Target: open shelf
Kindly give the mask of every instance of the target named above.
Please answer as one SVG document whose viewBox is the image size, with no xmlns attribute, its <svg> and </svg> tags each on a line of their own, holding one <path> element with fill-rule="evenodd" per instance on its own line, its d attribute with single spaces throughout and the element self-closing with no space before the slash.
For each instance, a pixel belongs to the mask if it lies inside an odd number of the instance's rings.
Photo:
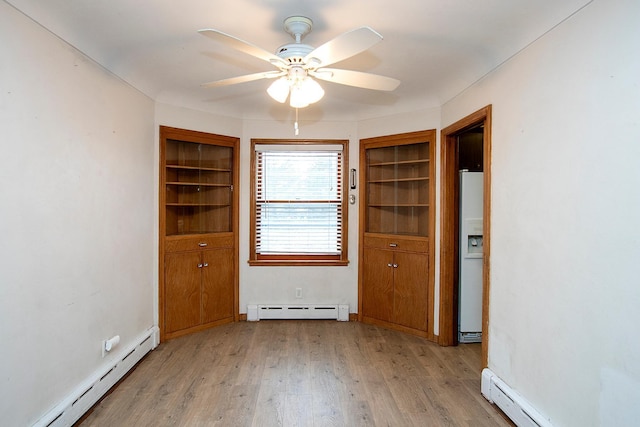
<svg viewBox="0 0 640 427">
<path fill-rule="evenodd" d="M 221 232 L 230 232 L 232 227 L 233 173 L 233 146 L 223 145 L 166 139 L 164 177 L 165 198 L 165 236 Z"/>
<path fill-rule="evenodd" d="M 382 233 L 415 236 L 428 236 L 430 176 L 429 142 L 421 143 L 365 147 L 365 198 L 366 207 L 365 231 L 369 233 Z"/>
</svg>

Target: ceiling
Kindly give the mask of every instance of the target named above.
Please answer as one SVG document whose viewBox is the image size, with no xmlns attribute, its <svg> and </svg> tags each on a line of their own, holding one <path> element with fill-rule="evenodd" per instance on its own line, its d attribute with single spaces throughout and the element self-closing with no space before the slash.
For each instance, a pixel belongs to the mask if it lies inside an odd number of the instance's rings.
<svg viewBox="0 0 640 427">
<path fill-rule="evenodd" d="M 321 101 L 300 111 L 302 117 L 317 120 L 361 120 L 440 106 L 585 5 L 589 0 L 270 0 L 17 0 L 6 0 L 11 4 L 121 78 L 156 101 L 238 118 L 257 119 L 280 119 L 291 114 L 290 106 L 276 103 L 265 92 L 271 80 L 260 80 L 226 87 L 202 88 L 200 83 L 276 69 L 268 63 L 230 48 L 197 33 L 198 29 L 211 28 L 219 30 L 273 52 L 281 45 L 292 42 L 291 36 L 283 30 L 283 20 L 290 15 L 304 15 L 314 20 L 313 29 L 302 42 L 316 47 L 346 31 L 362 26 L 369 26 L 383 35 L 384 40 L 367 51 L 331 66 L 393 77 L 402 82 L 394 92 L 381 92 L 322 82 L 326 95 Z"/>
</svg>

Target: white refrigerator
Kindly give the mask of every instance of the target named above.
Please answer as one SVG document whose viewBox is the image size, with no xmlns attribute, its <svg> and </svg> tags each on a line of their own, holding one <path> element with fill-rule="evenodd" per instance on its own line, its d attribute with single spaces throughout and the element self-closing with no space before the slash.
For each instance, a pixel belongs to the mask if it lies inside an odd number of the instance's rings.
<svg viewBox="0 0 640 427">
<path fill-rule="evenodd" d="M 458 341 L 462 343 L 481 342 L 482 320 L 482 291 L 483 237 L 483 172 L 470 172 L 462 170 L 460 174 L 460 204 L 459 281 L 458 316 Z"/>
</svg>

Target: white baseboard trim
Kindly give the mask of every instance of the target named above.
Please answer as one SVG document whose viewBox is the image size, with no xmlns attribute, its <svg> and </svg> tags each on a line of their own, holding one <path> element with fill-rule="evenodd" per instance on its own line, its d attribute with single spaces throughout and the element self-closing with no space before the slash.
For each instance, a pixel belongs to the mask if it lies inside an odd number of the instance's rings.
<svg viewBox="0 0 640 427">
<path fill-rule="evenodd" d="M 553 427 L 549 420 L 545 418 L 520 395 L 505 383 L 490 370 L 486 368 L 482 371 L 481 384 L 481 392 L 488 401 L 495 404 L 519 427 Z"/>
<path fill-rule="evenodd" d="M 66 427 L 71 426 L 77 421 L 115 385 L 130 370 L 150 351 L 158 346 L 159 340 L 159 330 L 157 326 L 153 326 L 138 337 L 131 346 L 125 348 L 113 359 L 113 363 L 95 373 L 82 383 L 68 396 L 35 423 L 33 427 Z"/>
<path fill-rule="evenodd" d="M 335 319 L 339 321 L 349 321 L 349 308 L 348 304 L 249 304 L 247 307 L 247 321 L 257 321 L 263 319 Z"/>
</svg>

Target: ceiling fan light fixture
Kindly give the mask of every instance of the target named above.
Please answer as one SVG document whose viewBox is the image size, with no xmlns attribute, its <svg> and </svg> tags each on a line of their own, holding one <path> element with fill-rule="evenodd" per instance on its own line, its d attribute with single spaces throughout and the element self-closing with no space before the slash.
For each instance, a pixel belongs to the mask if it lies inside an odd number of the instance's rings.
<svg viewBox="0 0 640 427">
<path fill-rule="evenodd" d="M 291 87 L 290 96 L 290 106 L 293 108 L 303 108 L 308 106 L 310 104 L 306 98 L 305 94 L 302 89 L 300 85 L 295 85 Z"/>
<path fill-rule="evenodd" d="M 290 84 L 287 77 L 281 77 L 272 83 L 267 90 L 267 93 L 275 100 L 280 103 L 284 103 L 289 95 L 289 88 Z"/>
<path fill-rule="evenodd" d="M 307 76 L 300 84 L 300 88 L 309 105 L 316 102 L 323 98 L 325 92 L 318 82 L 311 78 L 312 77 Z"/>
<path fill-rule="evenodd" d="M 290 94 L 289 102 L 291 107 L 296 108 L 303 108 L 322 99 L 324 95 L 324 91 L 320 84 L 308 75 L 301 79 L 296 76 L 280 77 L 272 83 L 267 90 L 267 93 L 275 100 L 280 103 L 284 103 Z"/>
<path fill-rule="evenodd" d="M 306 75 L 303 79 L 295 81 L 291 86 L 290 91 L 290 105 L 294 108 L 303 108 L 322 99 L 324 95 L 324 90 L 317 81 Z"/>
</svg>

